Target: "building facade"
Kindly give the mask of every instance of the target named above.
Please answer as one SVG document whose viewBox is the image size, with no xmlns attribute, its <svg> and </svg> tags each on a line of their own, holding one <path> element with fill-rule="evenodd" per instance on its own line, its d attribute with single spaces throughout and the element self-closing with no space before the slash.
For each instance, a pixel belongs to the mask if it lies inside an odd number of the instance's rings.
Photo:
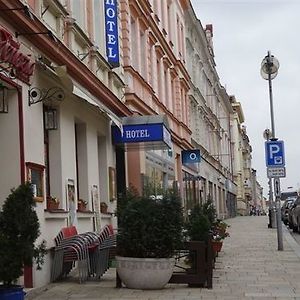
<svg viewBox="0 0 300 300">
<path fill-rule="evenodd" d="M 116 2 L 109 1 L 110 7 L 106 7 L 104 1 L 47 1 L 41 0 L 19 1 L 4 1 L 0 2 L 1 71 L 0 76 L 1 86 L 5 101 L 0 116 L 0 137 L 6 143 L 1 143 L 0 168 L 9 172 L 2 172 L 0 176 L 0 200 L 2 204 L 12 188 L 26 181 L 31 181 L 36 201 L 36 207 L 41 229 L 41 235 L 38 242 L 46 240 L 48 249 L 54 245 L 54 238 L 62 227 L 76 225 L 78 232 L 98 230 L 105 224 L 116 224 L 113 213 L 100 213 L 100 202 L 106 203 L 109 212 L 114 212 L 116 207 L 116 160 L 115 151 L 111 141 L 111 124 L 122 127 L 120 117 L 131 115 L 131 111 L 125 104 L 123 95 L 124 89 L 124 72 L 122 68 L 122 56 L 114 53 L 109 44 L 115 44 L 118 40 L 111 32 L 112 20 L 106 29 L 103 17 L 105 13 L 110 16 L 118 15 Z M 26 287 L 44 285 L 50 281 L 51 258 L 49 253 L 41 271 L 35 271 L 35 268 L 25 268 L 24 281 Z M 53 197 L 60 205 L 54 209 L 48 204 Z M 80 201 L 86 205 L 84 209 L 79 205 Z M 109 34 L 105 36 L 105 29 Z"/>
<path fill-rule="evenodd" d="M 122 30 L 122 42 L 125 80 L 125 102 L 135 116 L 125 122 L 132 122 L 137 126 L 144 126 L 154 121 L 153 116 L 164 118 L 166 133 L 169 137 L 168 147 L 161 147 L 147 142 L 138 144 L 133 147 L 125 143 L 126 169 L 127 185 L 133 186 L 141 193 L 145 187 L 152 189 L 155 195 L 160 194 L 162 189 L 177 187 L 183 195 L 183 179 L 181 157 L 181 150 L 191 148 L 191 131 L 188 124 L 189 114 L 188 98 L 189 78 L 186 67 L 185 36 L 184 9 L 185 11 L 188 1 L 181 1 L 177 0 L 167 1 L 151 0 L 153 1 L 120 0 L 120 10 Z"/>
<path fill-rule="evenodd" d="M 0 0 L 0 91 L 2 95 L 0 103 L 0 137 L 3 142 L 0 147 L 0 169 L 9 171 L 0 173 L 0 208 L 12 188 L 26 181 L 31 182 L 36 202 L 36 208 L 41 228 L 41 235 L 38 241 L 46 240 L 48 249 L 54 246 L 54 238 L 62 227 L 75 225 L 79 232 L 96 231 L 108 224 L 118 227 L 115 212 L 118 196 L 131 185 L 140 192 L 149 187 L 154 195 L 158 196 L 167 188 L 177 188 L 181 193 L 185 213 L 196 204 L 212 199 L 220 218 L 233 217 L 237 209 L 246 215 L 248 202 L 252 199 L 251 178 L 251 147 L 244 127 L 241 107 L 227 93 L 221 84 L 215 67 L 211 24 L 204 29 L 195 14 L 189 0 Z M 19 283 L 28 287 L 44 285 L 50 281 L 51 258 L 49 253 L 42 270 L 37 272 L 34 267 L 27 267 Z M 201 162 L 183 163 L 184 152 L 197 149 L 201 154 Z M 51 206 L 54 201 L 57 207 Z"/>
<path fill-rule="evenodd" d="M 216 65 L 214 59 L 213 44 L 212 40 L 213 36 L 213 30 L 212 25 L 206 25 L 205 30 L 197 18 L 191 6 L 186 12 L 186 27 L 187 37 L 186 41 L 187 53 L 187 65 L 188 71 L 191 77 L 191 88 L 189 94 L 190 115 L 189 124 L 192 131 L 192 143 L 194 148 L 200 149 L 201 155 L 201 161 L 196 172 L 196 179 L 199 183 L 200 188 L 197 201 L 202 203 L 211 198 L 216 207 L 218 215 L 221 218 L 235 215 L 236 205 L 236 185 L 233 179 L 233 158 L 231 130 L 231 116 L 233 112 L 229 97 L 225 89 L 221 84 L 216 69 Z M 195 177 L 191 176 L 189 177 L 195 181 Z"/>
</svg>

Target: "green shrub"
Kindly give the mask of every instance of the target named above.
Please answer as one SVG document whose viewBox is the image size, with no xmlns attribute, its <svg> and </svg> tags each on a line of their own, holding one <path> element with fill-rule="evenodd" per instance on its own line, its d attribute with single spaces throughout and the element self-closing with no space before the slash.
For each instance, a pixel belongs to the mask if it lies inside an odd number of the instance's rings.
<svg viewBox="0 0 300 300">
<path fill-rule="evenodd" d="M 186 221 L 185 226 L 187 237 L 189 240 L 198 241 L 208 241 L 210 231 L 211 227 L 211 224 L 207 216 L 203 213 L 203 209 L 200 205 L 196 205 L 191 211 L 190 215 L 188 216 Z"/>
<path fill-rule="evenodd" d="M 140 196 L 132 197 L 131 193 L 127 194 L 130 198 L 123 199 L 127 204 L 118 215 L 119 217 L 119 230 L 117 242 L 119 255 L 130 257 L 157 258 L 164 258 L 173 257 L 175 250 L 180 248 L 182 241 L 182 236 L 183 220 L 181 202 L 177 193 L 172 190 L 162 195 L 162 199 L 156 199 L 152 196 Z"/>
<path fill-rule="evenodd" d="M 0 282 L 2 281 L 6 285 L 11 285 L 22 275 L 24 265 L 31 265 L 34 257 L 38 257 L 38 264 L 43 261 L 39 254 L 45 250 L 45 246 L 44 242 L 37 248 L 35 248 L 34 244 L 40 233 L 39 228 L 39 223 L 37 215 L 34 209 L 35 203 L 29 182 L 21 185 L 16 189 L 11 190 L 11 194 L 7 198 L 3 206 L 3 210 L 0 214 Z"/>
</svg>

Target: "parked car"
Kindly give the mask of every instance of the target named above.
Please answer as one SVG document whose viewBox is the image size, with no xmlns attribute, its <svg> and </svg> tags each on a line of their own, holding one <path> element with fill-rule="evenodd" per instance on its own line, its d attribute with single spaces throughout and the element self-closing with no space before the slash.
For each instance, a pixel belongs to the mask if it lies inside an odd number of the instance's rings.
<svg viewBox="0 0 300 300">
<path fill-rule="evenodd" d="M 281 208 L 281 218 L 284 224 L 287 225 L 289 222 L 289 212 L 295 201 L 296 201 L 297 197 L 288 197 L 284 202 Z"/>
<path fill-rule="evenodd" d="M 289 226 L 294 232 L 298 232 L 297 231 L 300 233 L 300 197 L 299 195 L 290 209 L 290 222 Z"/>
</svg>

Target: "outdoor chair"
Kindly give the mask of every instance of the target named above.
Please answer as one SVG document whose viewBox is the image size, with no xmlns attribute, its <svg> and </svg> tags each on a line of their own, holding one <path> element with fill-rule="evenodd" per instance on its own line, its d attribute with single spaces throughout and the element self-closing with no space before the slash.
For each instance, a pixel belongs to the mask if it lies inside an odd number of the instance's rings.
<svg viewBox="0 0 300 300">
<path fill-rule="evenodd" d="M 53 262 L 51 272 L 51 282 L 67 276 L 77 263 L 79 279 L 80 283 L 87 280 L 90 277 L 101 278 L 101 277 L 109 267 L 110 250 L 116 247 L 116 236 L 115 236 L 111 225 L 106 225 L 99 233 L 95 232 L 89 232 L 78 234 L 75 226 L 62 228 L 61 230 L 55 238 L 55 242 Z"/>
<path fill-rule="evenodd" d="M 97 234 L 99 243 L 96 248 L 91 249 L 89 252 L 90 271 L 90 275 L 96 277 L 94 278 L 100 279 L 101 277 L 106 271 L 109 268 L 110 254 L 116 246 L 116 236 L 111 225 L 107 225 Z"/>
<path fill-rule="evenodd" d="M 56 245 L 54 249 L 54 255 L 51 273 L 51 281 L 54 281 L 58 279 L 68 275 L 71 270 L 75 267 L 75 263 L 77 262 L 79 277 L 80 282 L 87 280 L 89 273 L 89 256 L 88 249 L 89 243 L 87 238 L 83 235 L 77 234 L 77 229 L 73 226 L 69 228 L 63 228 L 59 233 L 55 239 Z"/>
</svg>

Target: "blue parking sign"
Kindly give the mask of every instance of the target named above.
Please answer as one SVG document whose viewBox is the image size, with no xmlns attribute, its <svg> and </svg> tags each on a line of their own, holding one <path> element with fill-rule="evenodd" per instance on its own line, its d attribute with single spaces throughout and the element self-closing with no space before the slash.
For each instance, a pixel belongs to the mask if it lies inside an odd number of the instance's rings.
<svg viewBox="0 0 300 300">
<path fill-rule="evenodd" d="M 265 148 L 266 162 L 266 166 L 269 167 L 281 167 L 285 166 L 284 147 L 284 143 L 285 142 L 277 140 L 279 141 L 269 141 L 265 142 Z"/>
</svg>

